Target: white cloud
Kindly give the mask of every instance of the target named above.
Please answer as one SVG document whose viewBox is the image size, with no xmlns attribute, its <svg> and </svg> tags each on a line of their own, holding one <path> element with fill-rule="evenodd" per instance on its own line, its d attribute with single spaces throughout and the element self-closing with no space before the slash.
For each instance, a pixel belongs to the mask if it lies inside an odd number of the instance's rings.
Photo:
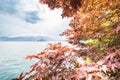
<svg viewBox="0 0 120 80">
<path fill-rule="evenodd" d="M 21 8 L 26 11 L 35 11 L 36 10 L 37 11 L 40 6 L 39 5 L 38 0 L 20 0 L 20 3 L 18 3 L 22 6 L 18 8 Z"/>
<path fill-rule="evenodd" d="M 1 15 L 0 16 L 0 17 L 2 21 L 0 22 L 3 24 L 0 24 L 1 28 L 0 31 L 0 35 L 5 36 L 14 36 L 27 35 L 35 35 L 38 33 L 35 33 L 26 27 L 26 26 L 29 24 L 23 21 L 21 20 L 23 19 L 21 19 L 16 16 L 9 15 L 5 14 L 6 15 L 3 14 Z"/>
<path fill-rule="evenodd" d="M 9 14 L 0 14 L 0 19 L 1 17 L 0 24 L 1 28 L 0 33 L 0 35 L 17 36 L 26 35 L 45 35 L 58 37 L 58 33 L 59 35 L 64 29 L 68 27 L 68 24 L 69 20 L 67 19 L 62 19 L 61 14 L 61 10 L 55 9 L 57 10 L 52 11 L 48 8 L 47 7 L 46 5 L 40 5 L 42 4 L 38 3 L 38 0 L 20 0 L 17 4 L 17 6 L 15 7 L 17 11 L 16 14 L 13 15 Z M 38 20 L 37 22 L 33 24 L 33 23 L 26 22 L 25 20 L 28 12 L 31 12 L 34 11 L 36 12 L 38 17 L 42 19 L 43 20 Z M 31 17 L 30 19 L 32 19 Z"/>
</svg>

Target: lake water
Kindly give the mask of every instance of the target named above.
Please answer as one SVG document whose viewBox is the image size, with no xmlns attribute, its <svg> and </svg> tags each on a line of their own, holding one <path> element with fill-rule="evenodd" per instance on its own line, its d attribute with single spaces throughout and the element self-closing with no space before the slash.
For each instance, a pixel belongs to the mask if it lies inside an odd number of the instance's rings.
<svg viewBox="0 0 120 80">
<path fill-rule="evenodd" d="M 38 53 L 46 47 L 49 42 L 0 42 L 0 80 L 11 80 L 13 78 L 18 77 L 18 76 L 21 72 L 25 72 L 29 70 L 31 65 L 37 61 L 35 59 L 31 60 L 27 60 L 24 58 L 28 55 L 35 54 L 33 53 Z"/>
</svg>

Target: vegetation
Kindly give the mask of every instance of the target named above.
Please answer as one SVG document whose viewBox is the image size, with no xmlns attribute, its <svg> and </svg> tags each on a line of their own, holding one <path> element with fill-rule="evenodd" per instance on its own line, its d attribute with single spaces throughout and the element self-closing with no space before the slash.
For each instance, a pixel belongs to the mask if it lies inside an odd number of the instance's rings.
<svg viewBox="0 0 120 80">
<path fill-rule="evenodd" d="M 74 46 L 67 46 L 63 45 L 60 43 L 53 44 L 49 44 L 48 47 L 38 54 L 27 56 L 27 59 L 37 58 L 39 61 L 36 63 L 32 65 L 31 69 L 28 73 L 24 74 L 21 74 L 19 78 L 13 79 L 14 80 L 20 80 L 24 79 L 29 80 L 120 80 L 120 0 L 68 0 L 40 0 L 40 3 L 45 4 L 47 4 L 50 9 L 61 8 L 63 11 L 61 15 L 63 18 L 66 17 L 71 17 L 72 19 L 69 24 L 70 28 L 64 31 L 61 35 L 66 36 L 67 41 L 73 45 Z"/>
</svg>

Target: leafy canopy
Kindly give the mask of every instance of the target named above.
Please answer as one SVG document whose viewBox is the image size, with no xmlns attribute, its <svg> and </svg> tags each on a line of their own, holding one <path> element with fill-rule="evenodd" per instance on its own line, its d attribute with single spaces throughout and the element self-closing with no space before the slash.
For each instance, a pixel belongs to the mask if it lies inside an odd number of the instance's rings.
<svg viewBox="0 0 120 80">
<path fill-rule="evenodd" d="M 22 80 L 25 76 L 29 75 L 29 77 L 25 79 L 28 80 L 78 80 L 119 80 L 120 78 L 120 0 L 40 0 L 39 2 L 43 4 L 47 4 L 49 8 L 53 10 L 56 8 L 60 8 L 63 10 L 61 15 L 63 18 L 66 17 L 71 17 L 72 19 L 69 24 L 70 28 L 64 31 L 61 35 L 64 35 L 69 43 L 74 44 L 74 47 L 64 46 L 60 43 L 54 44 L 49 44 L 48 47 L 38 54 L 29 56 L 27 56 L 28 59 L 37 58 L 39 61 L 32 66 L 30 71 L 24 75 L 20 75 L 20 78 L 16 78 L 16 80 Z"/>
</svg>

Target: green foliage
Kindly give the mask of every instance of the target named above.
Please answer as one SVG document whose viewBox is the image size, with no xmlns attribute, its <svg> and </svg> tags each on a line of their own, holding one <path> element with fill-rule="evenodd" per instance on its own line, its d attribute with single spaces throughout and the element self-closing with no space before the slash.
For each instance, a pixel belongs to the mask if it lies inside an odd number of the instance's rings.
<svg viewBox="0 0 120 80">
<path fill-rule="evenodd" d="M 100 45 L 102 43 L 97 39 L 88 39 L 90 40 L 85 40 L 85 43 L 91 45 Z"/>
<path fill-rule="evenodd" d="M 85 61 L 89 63 L 93 61 L 88 57 L 86 57 Z"/>
<path fill-rule="evenodd" d="M 104 51 L 106 49 L 102 47 L 98 49 L 101 51 Z"/>
</svg>

